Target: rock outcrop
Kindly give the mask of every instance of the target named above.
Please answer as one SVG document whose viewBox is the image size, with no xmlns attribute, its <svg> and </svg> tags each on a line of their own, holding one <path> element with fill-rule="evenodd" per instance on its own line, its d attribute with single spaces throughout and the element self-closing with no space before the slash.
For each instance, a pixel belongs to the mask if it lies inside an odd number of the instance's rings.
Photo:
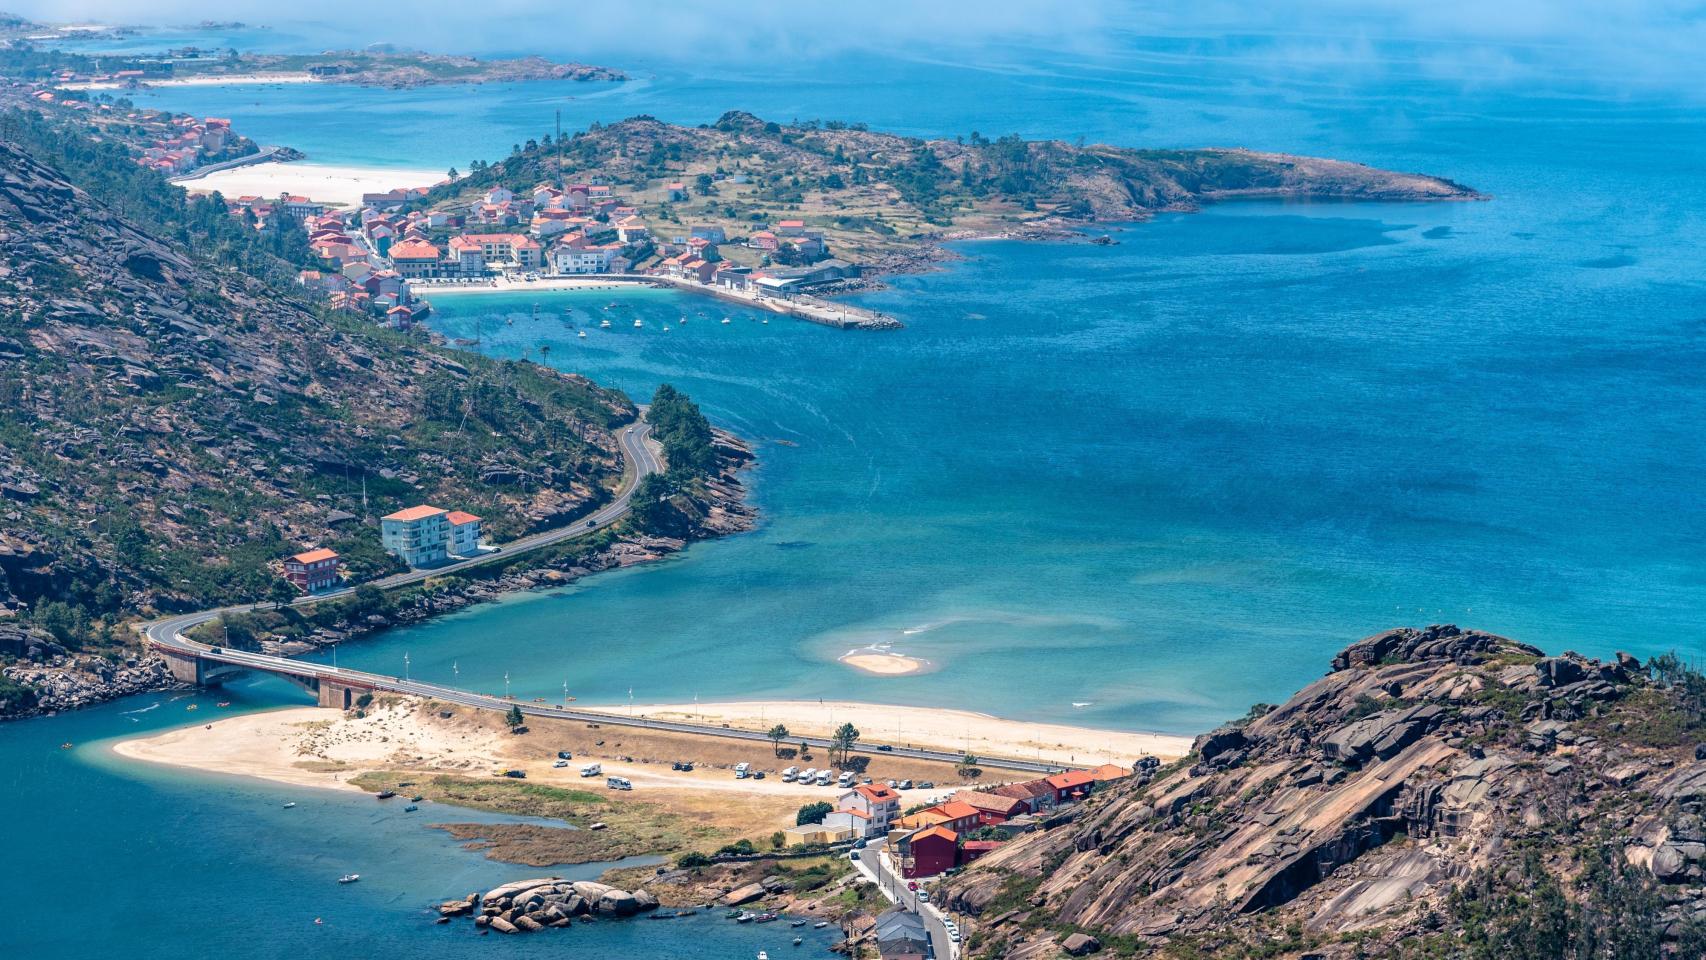
<svg viewBox="0 0 1706 960">
<path fill-rule="evenodd" d="M 1627 654 L 1606 663 L 1571 653 L 1545 658 L 1538 649 L 1485 633 L 1436 626 L 1388 631 L 1354 644 L 1335 657 L 1330 673 L 1256 719 L 1202 736 L 1186 762 L 1096 795 L 1064 826 L 1023 836 L 980 860 L 947 884 L 947 902 L 979 918 L 992 955 L 1049 958 L 1068 948 L 1052 931 L 1063 926 L 1158 952 L 1175 942 L 1235 948 L 1263 944 L 1262 956 L 1332 958 L 1400 956 L 1421 938 L 1460 936 L 1442 915 L 1450 892 L 1472 881 L 1490 897 L 1514 882 L 1513 851 L 1532 851 L 1530 883 L 1557 883 L 1589 912 L 1604 886 L 1620 884 L 1664 908 L 1629 924 L 1661 934 L 1674 952 L 1706 913 L 1706 749 L 1695 748 L 1706 726 L 1706 680 L 1648 670 Z"/>
<path fill-rule="evenodd" d="M 622 918 L 657 909 L 658 899 L 644 891 L 631 892 L 593 881 L 570 881 L 557 878 L 538 878 L 507 883 L 486 892 L 440 903 L 436 911 L 441 921 L 451 918 L 472 915 L 477 926 L 508 934 L 568 927 L 578 919 L 585 921 L 600 918 Z"/>
</svg>

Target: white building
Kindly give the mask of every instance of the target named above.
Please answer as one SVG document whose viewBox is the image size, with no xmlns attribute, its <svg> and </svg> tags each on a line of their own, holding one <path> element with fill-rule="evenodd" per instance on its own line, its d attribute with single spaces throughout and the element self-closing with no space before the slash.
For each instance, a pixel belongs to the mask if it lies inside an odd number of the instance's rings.
<svg viewBox="0 0 1706 960">
<path fill-rule="evenodd" d="M 480 551 L 480 543 L 482 536 L 482 518 L 463 511 L 451 511 L 447 516 L 449 528 L 449 553 L 454 556 L 467 557 L 477 555 Z"/>
<path fill-rule="evenodd" d="M 450 540 L 449 513 L 443 509 L 426 505 L 418 505 L 384 516 L 381 520 L 382 548 L 411 567 L 429 566 L 447 560 Z"/>
</svg>

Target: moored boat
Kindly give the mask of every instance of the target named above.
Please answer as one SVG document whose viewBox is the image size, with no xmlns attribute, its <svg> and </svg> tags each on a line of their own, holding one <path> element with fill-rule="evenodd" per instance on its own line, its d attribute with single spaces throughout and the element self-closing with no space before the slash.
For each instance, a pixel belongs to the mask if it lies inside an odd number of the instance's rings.
<svg viewBox="0 0 1706 960">
<path fill-rule="evenodd" d="M 341 876 L 338 880 L 338 883 L 343 884 L 349 884 L 359 881 L 360 877 L 359 874 L 352 873 Z"/>
</svg>

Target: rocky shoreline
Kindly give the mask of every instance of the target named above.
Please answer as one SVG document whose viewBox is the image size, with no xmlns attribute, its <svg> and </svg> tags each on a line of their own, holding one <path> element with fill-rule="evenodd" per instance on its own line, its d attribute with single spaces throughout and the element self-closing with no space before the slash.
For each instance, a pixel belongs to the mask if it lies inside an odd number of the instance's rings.
<svg viewBox="0 0 1706 960">
<path fill-rule="evenodd" d="M 550 928 L 565 929 L 575 922 L 593 922 L 602 918 L 625 918 L 657 909 L 659 901 L 644 890 L 631 892 L 593 881 L 569 881 L 554 877 L 517 881 L 499 886 L 482 894 L 472 893 L 463 899 L 443 902 L 437 908 L 437 923 L 444 924 L 457 917 L 474 915 L 473 924 L 484 932 L 494 930 L 503 934 L 534 932 Z"/>
<path fill-rule="evenodd" d="M 592 555 L 536 565 L 487 580 L 461 579 L 428 592 L 410 593 L 407 603 L 388 616 L 372 616 L 319 629 L 306 640 L 262 641 L 264 652 L 291 655 L 372 635 L 397 626 L 411 625 L 515 592 L 566 585 L 588 575 L 661 559 L 686 548 L 691 542 L 744 532 L 756 526 L 758 513 L 747 501 L 738 473 L 754 460 L 752 450 L 743 440 L 723 431 L 714 431 L 720 460 L 719 473 L 708 482 L 690 536 L 682 538 L 633 534 Z M 0 697 L 0 720 L 42 716 L 178 686 L 161 658 L 128 650 L 123 660 L 69 651 L 45 635 L 20 625 L 0 625 L 0 651 L 19 657 L 19 661 L 0 670 L 0 675 L 28 689 L 33 694 L 17 701 Z"/>
</svg>

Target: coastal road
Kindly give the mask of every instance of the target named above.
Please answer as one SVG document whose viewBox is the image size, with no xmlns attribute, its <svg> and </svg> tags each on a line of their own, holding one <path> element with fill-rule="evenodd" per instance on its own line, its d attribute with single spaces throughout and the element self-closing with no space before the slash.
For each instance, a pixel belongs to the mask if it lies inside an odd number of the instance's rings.
<svg viewBox="0 0 1706 960">
<path fill-rule="evenodd" d="M 903 909 L 920 917 L 931 937 L 935 960 L 957 960 L 959 949 L 950 936 L 945 923 L 946 916 L 932 904 L 921 901 L 915 891 L 908 889 L 907 882 L 900 874 L 893 859 L 889 855 L 885 839 L 872 840 L 854 864 L 858 871 L 877 886 L 883 896 Z"/>
<path fill-rule="evenodd" d="M 333 667 L 285 657 L 213 647 L 188 638 L 183 632 L 227 614 L 279 608 L 277 604 L 261 603 L 187 613 L 150 622 L 142 627 L 148 645 L 242 668 L 308 679 L 327 680 L 385 691 L 427 697 L 474 708 L 505 711 L 517 707 L 523 715 L 769 743 L 766 732 L 530 703 L 401 678 Z M 634 490 L 643 476 L 664 469 L 649 439 L 651 425 L 642 420 L 623 429 L 617 436 L 625 457 L 624 475 L 616 496 L 602 508 L 578 522 L 515 540 L 488 554 L 429 569 L 413 570 L 370 582 L 381 589 L 393 589 L 485 564 L 558 543 L 611 526 L 627 515 Z M 964 758 L 962 753 L 892 745 L 879 749 L 874 744 L 857 744 L 855 752 L 903 757 L 957 764 Z M 979 765 L 1033 773 L 1052 773 L 1064 769 L 1058 765 L 1014 758 L 981 757 Z M 303 606 L 354 594 L 355 586 L 294 600 L 290 606 Z M 830 746 L 828 739 L 789 737 L 823 749 Z"/>
</svg>

